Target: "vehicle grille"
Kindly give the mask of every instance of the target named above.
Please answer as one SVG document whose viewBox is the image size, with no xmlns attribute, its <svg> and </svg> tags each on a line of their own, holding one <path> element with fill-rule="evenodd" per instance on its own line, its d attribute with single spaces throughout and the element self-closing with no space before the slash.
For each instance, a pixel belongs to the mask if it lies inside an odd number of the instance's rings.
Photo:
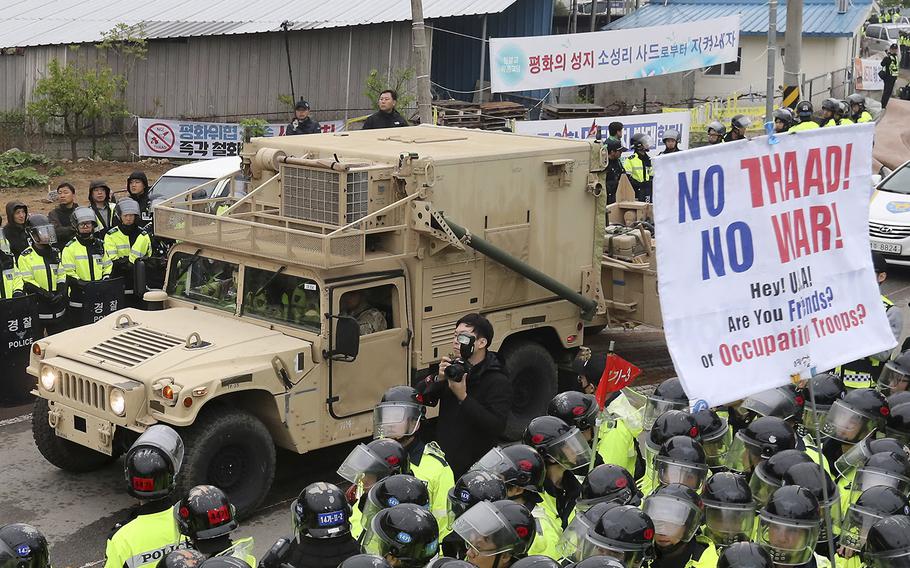
<svg viewBox="0 0 910 568">
<path fill-rule="evenodd" d="M 890 225 L 879 223 L 869 222 L 869 230 L 870 236 L 883 239 L 902 239 L 910 236 L 910 226 Z"/>
<path fill-rule="evenodd" d="M 306 221 L 310 221 L 333 225 L 347 224 L 360 219 L 368 214 L 369 202 L 369 171 L 350 171 L 343 175 L 337 172 L 285 165 L 282 169 L 282 209 L 285 216 Z M 345 196 L 345 208 L 341 211 L 340 196 L 343 192 Z"/>
<path fill-rule="evenodd" d="M 432 281 L 432 297 L 437 298 L 461 294 L 471 291 L 471 272 L 466 271 L 455 273 L 433 276 Z"/>
<path fill-rule="evenodd" d="M 106 412 L 107 394 L 107 388 L 104 384 L 98 383 L 87 378 L 65 371 L 59 370 L 58 387 L 59 396 L 74 402 Z"/>
<path fill-rule="evenodd" d="M 126 367 L 136 366 L 169 349 L 184 343 L 181 339 L 159 332 L 142 328 L 134 328 L 110 338 L 96 346 L 86 351 L 86 354 L 107 362 L 111 362 Z"/>
</svg>

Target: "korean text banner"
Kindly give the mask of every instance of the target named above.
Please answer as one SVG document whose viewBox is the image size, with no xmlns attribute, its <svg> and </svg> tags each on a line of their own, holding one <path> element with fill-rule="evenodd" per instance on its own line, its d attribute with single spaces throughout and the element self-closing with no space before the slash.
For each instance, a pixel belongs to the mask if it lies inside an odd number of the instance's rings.
<svg viewBox="0 0 910 568">
<path fill-rule="evenodd" d="M 164 158 L 180 158 L 207 159 L 239 155 L 243 140 L 243 127 L 236 123 L 217 123 L 138 118 L 138 142 L 140 155 Z M 323 132 L 336 132 L 344 129 L 344 121 L 327 121 L 321 123 Z M 285 125 L 272 124 L 267 126 L 266 136 L 284 136 Z"/>
<path fill-rule="evenodd" d="M 660 156 L 654 159 L 654 204 L 659 295 L 667 343 L 676 371 L 693 406 L 717 406 L 789 382 L 795 373 L 805 377 L 894 347 L 896 342 L 889 327 L 872 267 L 868 229 L 868 206 L 871 190 L 871 153 L 874 125 L 865 124 L 780 135 L 774 146 L 764 137 Z"/>
<path fill-rule="evenodd" d="M 879 77 L 878 73 L 882 69 L 880 60 L 855 58 L 854 61 L 854 73 L 856 84 L 856 90 L 862 90 L 871 91 L 875 90 L 880 91 L 884 89 L 884 81 Z"/>
<path fill-rule="evenodd" d="M 739 15 L 663 26 L 573 34 L 490 39 L 491 86 L 494 93 L 576 86 L 647 77 L 701 68 L 736 60 L 739 46 Z"/>
<path fill-rule="evenodd" d="M 680 136 L 680 148 L 688 148 L 691 119 L 690 112 L 674 112 L 612 117 L 587 118 L 556 120 L 515 121 L 515 133 L 581 139 L 596 137 L 598 129 L 601 140 L 605 140 L 609 136 L 608 127 L 611 122 L 618 121 L 624 124 L 622 142 L 625 147 L 630 148 L 630 136 L 643 131 L 650 136 L 652 143 L 651 149 L 663 150 L 664 133 L 668 130 L 676 130 Z"/>
</svg>

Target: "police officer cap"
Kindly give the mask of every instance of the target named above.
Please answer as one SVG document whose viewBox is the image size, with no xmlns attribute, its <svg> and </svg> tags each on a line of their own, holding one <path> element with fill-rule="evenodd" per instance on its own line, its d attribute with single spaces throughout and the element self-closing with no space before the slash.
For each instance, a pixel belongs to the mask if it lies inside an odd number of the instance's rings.
<svg viewBox="0 0 910 568">
<path fill-rule="evenodd" d="M 605 543 L 622 547 L 627 550 L 633 550 L 637 548 L 644 550 L 652 548 L 654 533 L 654 523 L 640 508 L 630 505 L 614 507 L 607 511 L 589 531 L 599 536 Z"/>
<path fill-rule="evenodd" d="M 702 465 L 706 464 L 706 455 L 701 443 L 692 438 L 687 436 L 674 436 L 662 444 L 657 454 L 658 456 L 667 458 L 673 461 L 695 465 Z"/>
<path fill-rule="evenodd" d="M 748 128 L 752 124 L 752 120 L 748 117 L 744 115 L 735 115 L 731 120 L 731 124 L 734 128 L 738 128 L 743 129 Z"/>
<path fill-rule="evenodd" d="M 570 431 L 571 427 L 563 420 L 554 416 L 540 416 L 531 420 L 523 436 L 523 443 L 532 447 L 539 452 L 544 453 L 547 447 L 551 442 Z"/>
<path fill-rule="evenodd" d="M 766 459 L 779 451 L 796 448 L 796 435 L 794 429 L 783 419 L 772 416 L 763 416 L 756 419 L 739 432 L 742 436 L 760 449 L 761 456 Z"/>
<path fill-rule="evenodd" d="M 138 202 L 131 198 L 122 198 L 117 201 L 116 208 L 116 214 L 122 218 L 123 216 L 128 214 L 139 215 L 141 211 Z"/>
<path fill-rule="evenodd" d="M 725 432 L 727 428 L 727 421 L 721 417 L 712 409 L 708 408 L 692 413 L 698 427 L 701 437 L 706 440 L 712 439 L 719 434 Z"/>
<path fill-rule="evenodd" d="M 774 110 L 773 115 L 773 119 L 782 121 L 786 124 L 791 124 L 794 120 L 794 116 L 792 112 L 789 108 L 783 107 L 785 108 L 779 108 Z"/>
<path fill-rule="evenodd" d="M 310 110 L 310 105 L 307 101 L 302 98 L 296 102 L 295 106 L 295 110 Z"/>
<path fill-rule="evenodd" d="M 13 523 L 0 527 L 0 566 L 16 568 L 50 568 L 49 547 L 46 539 L 43 534 L 34 527 L 23 523 Z"/>
<path fill-rule="evenodd" d="M 886 398 L 882 393 L 870 388 L 863 388 L 861 389 L 851 389 L 844 397 L 842 401 L 845 405 L 855 412 L 861 414 L 874 421 L 884 423 L 890 411 Z"/>
<path fill-rule="evenodd" d="M 536 531 L 536 521 L 528 508 L 518 502 L 506 499 L 493 502 L 492 504 L 515 531 L 519 538 L 519 542 L 510 552 L 511 556 L 516 557 L 524 557 L 527 553 L 534 539 Z"/>
<path fill-rule="evenodd" d="M 422 406 L 425 404 L 422 395 L 413 387 L 405 385 L 398 385 L 387 389 L 383 395 L 381 402 L 407 402 Z"/>
<path fill-rule="evenodd" d="M 175 550 L 166 555 L 157 563 L 156 568 L 199 568 L 206 559 L 204 554 L 192 548 L 185 548 Z"/>
<path fill-rule="evenodd" d="M 650 147 L 651 143 L 651 139 L 649 135 L 643 132 L 639 132 L 632 135 L 630 141 L 633 148 L 642 147 L 646 148 Z"/>
<path fill-rule="evenodd" d="M 292 505 L 295 529 L 297 533 L 313 538 L 332 538 L 350 533 L 351 507 L 346 498 L 343 491 L 336 485 L 324 482 L 317 482 L 309 485 L 304 488 Z"/>
<path fill-rule="evenodd" d="M 608 138 L 605 144 L 607 151 L 611 152 L 615 151 L 619 151 L 624 152 L 628 150 L 627 148 L 623 147 L 621 141 L 617 139 L 613 138 Z M 598 380 L 601 377 L 597 376 Z"/>
<path fill-rule="evenodd" d="M 906 436 L 910 435 L 910 402 L 904 402 L 891 407 L 886 426 L 886 431 L 890 434 Z"/>
<path fill-rule="evenodd" d="M 820 407 L 830 406 L 836 400 L 842 398 L 846 390 L 841 378 L 831 373 L 821 373 L 811 378 L 815 404 Z M 811 408 L 812 402 L 812 398 L 806 398 L 805 401 Z"/>
<path fill-rule="evenodd" d="M 510 461 L 509 470 L 502 474 L 505 482 L 531 491 L 540 492 L 544 482 L 546 471 L 544 459 L 533 447 L 523 444 L 514 444 L 501 450 L 504 455 Z"/>
<path fill-rule="evenodd" d="M 528 556 L 510 564 L 510 568 L 560 568 L 560 564 L 551 558 L 543 555 L 531 555 L 533 556 Z"/>
<path fill-rule="evenodd" d="M 766 550 L 757 544 L 752 542 L 736 542 L 725 548 L 720 552 L 717 563 L 717 568 L 772 568 L 774 563 Z"/>
<path fill-rule="evenodd" d="M 890 45 L 890 49 L 893 50 L 897 50 L 899 46 L 898 45 L 897 43 L 893 43 Z"/>
<path fill-rule="evenodd" d="M 376 555 L 368 554 L 358 554 L 346 559 L 340 564 L 338 568 L 392 568 L 388 561 L 384 558 Z"/>
<path fill-rule="evenodd" d="M 426 483 L 411 475 L 403 474 L 398 474 L 386 478 L 376 483 L 369 491 L 369 499 L 381 507 L 392 507 L 404 503 L 409 503 L 425 507 L 429 507 L 429 492 Z"/>
</svg>

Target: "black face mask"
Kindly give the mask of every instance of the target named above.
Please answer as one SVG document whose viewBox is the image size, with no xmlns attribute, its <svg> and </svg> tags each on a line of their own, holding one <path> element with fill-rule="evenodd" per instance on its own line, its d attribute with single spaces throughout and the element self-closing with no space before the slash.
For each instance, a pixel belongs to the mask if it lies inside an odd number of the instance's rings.
<svg viewBox="0 0 910 568">
<path fill-rule="evenodd" d="M 128 225 L 123 224 L 119 224 L 119 229 L 125 234 L 129 236 L 135 235 L 139 230 L 139 226 L 135 223 Z"/>
</svg>

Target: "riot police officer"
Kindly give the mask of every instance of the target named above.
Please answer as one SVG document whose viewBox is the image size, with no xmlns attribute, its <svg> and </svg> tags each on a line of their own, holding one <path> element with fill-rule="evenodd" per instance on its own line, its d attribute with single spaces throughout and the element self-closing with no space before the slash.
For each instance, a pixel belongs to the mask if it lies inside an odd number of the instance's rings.
<svg viewBox="0 0 910 568">
<path fill-rule="evenodd" d="M 651 564 L 651 568 L 664 568 L 681 565 L 702 568 L 714 568 L 717 561 L 717 552 L 713 542 L 705 537 L 696 534 L 702 522 L 703 504 L 699 495 L 689 487 L 678 483 L 672 483 L 658 488 L 644 500 L 643 510 L 655 523 L 655 558 Z"/>
<path fill-rule="evenodd" d="M 825 423 L 822 427 L 822 434 L 830 438 L 823 444 L 823 452 L 830 463 L 836 462 L 843 452 L 878 429 L 883 429 L 890 411 L 886 398 L 879 392 L 869 388 L 849 389 L 843 399 L 835 400 L 827 415 Z"/>
<path fill-rule="evenodd" d="M 843 397 L 846 391 L 843 381 L 836 375 L 832 373 L 821 373 L 810 378 L 814 398 L 806 398 L 805 400 L 802 418 L 802 425 L 812 437 L 816 435 L 816 424 L 823 425 L 834 401 Z"/>
<path fill-rule="evenodd" d="M 764 505 L 774 491 L 782 486 L 784 474 L 792 467 L 798 464 L 811 463 L 811 459 L 805 452 L 794 449 L 789 449 L 778 452 L 756 465 L 752 475 L 749 480 L 749 484 L 753 497 L 758 505 Z"/>
<path fill-rule="evenodd" d="M 379 481 L 373 485 L 367 495 L 361 521 L 363 531 L 369 526 L 372 519 L 378 512 L 387 508 L 406 503 L 413 504 L 425 509 L 430 510 L 430 497 L 426 484 L 412 475 L 404 474 L 390 476 Z"/>
<path fill-rule="evenodd" d="M 518 560 L 527 556 L 535 537 L 535 521 L 531 513 L 525 506 L 510 500 L 501 500 L 493 502 L 481 502 L 472 507 L 454 522 L 453 529 L 465 542 L 468 548 L 466 560 L 478 568 L 507 568 Z"/>
<path fill-rule="evenodd" d="M 688 436 L 674 436 L 662 444 L 654 459 L 654 475 L 651 486 L 655 488 L 673 483 L 685 485 L 694 491 L 700 491 L 708 474 L 708 469 L 704 450 L 699 442 Z"/>
<path fill-rule="evenodd" d="M 819 124 L 813 119 L 814 109 L 812 103 L 804 100 L 799 102 L 796 107 L 796 112 L 799 122 L 789 129 L 790 132 L 797 132 L 807 130 L 815 129 L 819 128 Z"/>
<path fill-rule="evenodd" d="M 243 538 L 236 541 L 232 540 L 230 535 L 239 525 L 235 517 L 234 507 L 221 489 L 210 485 L 199 485 L 190 489 L 184 497 L 175 504 L 173 515 L 176 519 L 180 533 L 188 539 L 191 546 L 209 557 L 218 556 L 231 556 L 245 561 L 251 565 L 256 565 L 255 559 L 252 555 L 254 541 L 252 537 Z"/>
<path fill-rule="evenodd" d="M 61 256 L 61 265 L 67 279 L 69 295 L 69 307 L 72 311 L 72 315 L 80 314 L 83 307 L 83 291 L 79 283 L 95 282 L 109 277 L 111 273 L 112 263 L 105 251 L 103 241 L 96 236 L 97 220 L 93 211 L 87 207 L 77 207 L 72 214 L 72 224 L 76 231 L 76 235 L 63 249 Z M 75 324 L 78 319 L 72 318 Z"/>
<path fill-rule="evenodd" d="M 849 102 L 842 100 L 838 101 L 839 105 L 838 110 L 835 114 L 836 120 L 839 125 L 850 125 L 855 124 L 851 117 Z"/>
<path fill-rule="evenodd" d="M 873 118 L 866 108 L 865 97 L 859 93 L 853 93 L 846 98 L 850 106 L 850 114 L 853 122 L 858 123 L 873 122 Z"/>
<path fill-rule="evenodd" d="M 531 555 L 533 556 L 528 556 L 517 561 L 512 564 L 512 568 L 560 568 L 560 564 L 553 559 L 543 555 Z"/>
<path fill-rule="evenodd" d="M 787 132 L 795 125 L 796 120 L 792 110 L 786 107 L 775 109 L 773 114 L 775 133 L 782 133 Z"/>
<path fill-rule="evenodd" d="M 816 549 L 821 556 L 827 554 L 828 528 L 828 519 L 830 519 L 832 538 L 836 537 L 840 529 L 839 525 L 842 517 L 842 498 L 839 493 L 839 489 L 827 472 L 823 471 L 818 464 L 807 462 L 791 466 L 784 474 L 782 480 L 782 486 L 798 486 L 806 489 L 814 495 L 819 503 L 821 519 Z"/>
<path fill-rule="evenodd" d="M 123 198 L 116 203 L 116 225 L 109 230 L 104 238 L 104 248 L 112 263 L 112 277 L 123 277 L 126 283 L 125 293 L 132 298 L 132 305 L 136 306 L 144 291 L 134 292 L 133 267 L 137 260 L 148 258 L 151 254 L 151 240 L 149 234 L 138 225 L 140 210 L 138 203 L 134 200 L 129 198 Z"/>
<path fill-rule="evenodd" d="M 838 555 L 843 559 L 856 559 L 856 555 L 862 551 L 871 527 L 878 519 L 895 515 L 910 516 L 910 504 L 906 495 L 891 486 L 875 486 L 864 491 L 852 502 L 844 513 L 840 531 Z M 859 565 L 857 561 L 853 564 Z"/>
<path fill-rule="evenodd" d="M 707 137 L 708 145 L 714 145 L 719 144 L 725 141 L 726 127 L 721 122 L 714 120 L 707 127 Z"/>
<path fill-rule="evenodd" d="M 910 558 L 910 517 L 903 515 L 897 515 L 880 519 L 873 524 L 869 530 L 863 552 L 864 564 L 870 568 L 890 568 L 898 566 L 905 566 Z"/>
<path fill-rule="evenodd" d="M 593 556 L 606 555 L 619 559 L 626 568 L 640 568 L 654 556 L 655 525 L 648 515 L 634 505 L 611 507 L 588 531 L 581 545 L 581 558 L 585 559 Z"/>
<path fill-rule="evenodd" d="M 653 169 L 650 155 L 648 153 L 651 143 L 651 138 L 647 134 L 640 132 L 632 135 L 630 142 L 633 152 L 631 156 L 627 157 L 623 163 L 623 167 L 629 176 L 630 181 L 635 193 L 636 201 L 651 202 L 652 197 Z"/>
<path fill-rule="evenodd" d="M 840 111 L 840 102 L 836 99 L 832 98 L 828 98 L 822 101 L 822 118 L 821 123 L 822 127 L 830 127 L 838 125 L 836 114 Z"/>
<path fill-rule="evenodd" d="M 751 542 L 737 542 L 723 549 L 720 554 L 717 563 L 717 568 L 773 568 L 774 564 L 770 556 L 762 547 L 755 543 Z"/>
<path fill-rule="evenodd" d="M 746 131 L 748 127 L 752 124 L 752 120 L 748 117 L 740 114 L 741 115 L 736 115 L 731 118 L 731 128 L 724 138 L 724 142 L 730 142 L 745 139 Z"/>
<path fill-rule="evenodd" d="M 767 504 L 759 511 L 759 529 L 757 533 L 757 541 L 771 557 L 775 564 L 791 566 L 811 566 L 819 532 L 819 523 L 821 519 L 818 501 L 810 491 L 798 486 L 792 485 L 783 487 L 773 492 Z"/>
<path fill-rule="evenodd" d="M 669 129 L 664 132 L 663 141 L 665 148 L 659 155 L 663 155 L 681 151 L 682 150 L 678 147 L 680 136 L 679 132 L 674 129 Z"/>
<path fill-rule="evenodd" d="M 413 504 L 402 504 L 379 511 L 373 518 L 364 536 L 363 547 L 364 551 L 385 558 L 393 568 L 423 568 L 438 552 L 438 526 L 435 517 L 426 509 Z"/>
<path fill-rule="evenodd" d="M 426 412 L 422 397 L 412 386 L 395 386 L 385 392 L 379 405 L 374 408 L 374 438 L 390 438 L 396 440 L 407 450 L 411 473 L 417 478 L 425 482 L 429 490 L 431 511 L 439 522 L 441 536 L 444 537 L 448 531 L 446 527 L 447 497 L 454 484 L 453 472 L 446 461 L 444 453 L 436 442 L 427 442 L 421 439 L 419 429 Z"/>
<path fill-rule="evenodd" d="M 744 476 L 730 472 L 718 472 L 707 479 L 701 494 L 705 513 L 704 534 L 718 547 L 726 547 L 737 542 L 748 541 L 753 534 L 755 523 L 755 504 L 749 484 Z"/>
<path fill-rule="evenodd" d="M 388 561 L 383 557 L 372 554 L 358 554 L 347 559 L 340 564 L 337 568 L 392 568 Z"/>
<path fill-rule="evenodd" d="M 366 501 L 367 494 L 374 484 L 380 480 L 395 474 L 410 474 L 410 466 L 407 451 L 395 440 L 388 438 L 381 438 L 365 444 L 360 444 L 352 450 L 337 470 L 337 474 L 352 484 L 348 491 L 348 499 L 353 505 L 351 521 L 352 532 L 355 537 L 359 536 L 362 528 L 362 522 L 361 518 Z"/>
<path fill-rule="evenodd" d="M 890 409 L 889 415 L 886 422 L 885 433 L 889 436 L 894 438 L 905 444 L 910 444 L 910 402 L 905 402 L 892 407 Z"/>
<path fill-rule="evenodd" d="M 660 383 L 655 389 L 652 394 L 647 397 L 642 413 L 642 426 L 645 431 L 650 430 L 658 416 L 669 410 L 680 410 L 685 411 L 689 409 L 689 400 L 682 387 L 681 383 L 677 377 L 672 377 Z"/>
<path fill-rule="evenodd" d="M 701 443 L 705 452 L 708 466 L 713 471 L 723 468 L 727 452 L 732 443 L 733 433 L 727 419 L 723 417 L 714 410 L 709 408 L 693 413 L 701 438 Z"/>
<path fill-rule="evenodd" d="M 333 484 L 322 482 L 315 482 L 304 488 L 292 504 L 291 509 L 294 525 L 294 537 L 288 541 L 288 546 L 278 554 L 273 555 L 281 566 L 289 565 L 294 568 L 334 568 L 347 559 L 360 553 L 360 546 L 351 535 L 351 506 L 347 501 L 343 491 Z M 269 565 L 264 559 L 259 565 L 263 568 L 279 568 Z M 279 540 L 273 548 L 282 548 L 279 544 L 284 540 Z"/>
<path fill-rule="evenodd" d="M 67 286 L 64 272 L 60 262 L 60 256 L 57 250 L 51 246 L 56 242 L 56 233 L 53 226 L 45 215 L 35 214 L 29 218 L 27 229 L 32 246 L 25 249 L 17 260 L 17 271 L 23 281 L 23 290 L 27 293 L 35 293 L 38 297 L 38 336 L 43 337 L 45 333 L 52 334 L 63 330 L 63 319 L 66 313 L 67 299 Z"/>
<path fill-rule="evenodd" d="M 581 492 L 581 485 L 572 471 L 587 467 L 591 461 L 593 452 L 578 427 L 571 427 L 562 420 L 553 416 L 542 416 L 532 419 L 523 435 L 523 442 L 532 447 L 543 457 L 546 463 L 546 477 L 544 482 L 543 507 L 563 529 L 567 526 L 570 515 Z"/>
<path fill-rule="evenodd" d="M 623 504 L 617 501 L 601 501 L 583 510 L 577 508 L 575 517 L 571 521 L 561 536 L 556 548 L 558 555 L 555 557 L 567 562 L 579 562 L 580 558 L 581 546 L 588 532 L 601 518 L 608 511 Z"/>
<path fill-rule="evenodd" d="M 124 460 L 124 474 L 128 493 L 139 501 L 139 506 L 133 513 L 129 521 L 116 528 L 107 541 L 105 553 L 105 568 L 112 568 L 153 566 L 174 550 L 185 546 L 172 510 L 172 495 L 184 456 L 184 446 L 179 434 L 167 425 L 157 424 L 148 428 L 131 447 Z"/>
<path fill-rule="evenodd" d="M 643 496 L 636 486 L 635 481 L 631 474 L 622 467 L 612 464 L 602 464 L 589 472 L 582 482 L 580 495 L 575 506 L 576 512 L 585 511 L 597 504 L 603 502 L 613 502 L 623 505 L 640 505 Z"/>
<path fill-rule="evenodd" d="M 184 548 L 180 548 L 169 553 L 157 562 L 156 568 L 200 568 L 203 563 L 206 559 L 205 555 L 194 549 Z"/>
<path fill-rule="evenodd" d="M 450 532 L 452 523 L 472 506 L 482 501 L 495 501 L 507 499 L 507 491 L 506 484 L 500 476 L 487 471 L 473 470 L 461 476 L 449 491 L 447 498 L 448 511 L 446 528 L 449 533 L 441 539 L 442 552 L 447 556 L 458 558 L 464 558 L 466 551 L 463 540 L 455 534 Z"/>
<path fill-rule="evenodd" d="M 665 442 L 676 436 L 687 436 L 697 441 L 701 440 L 700 433 L 696 419 L 691 413 L 681 410 L 669 410 L 657 417 L 647 434 L 645 438 L 645 473 L 638 485 L 644 495 L 648 495 L 656 485 L 655 466 L 655 457 Z"/>
<path fill-rule="evenodd" d="M 781 418 L 769 416 L 764 416 L 756 419 L 735 434 L 733 444 L 727 454 L 726 465 L 730 470 L 750 475 L 757 464 L 769 458 L 776 453 L 788 449 L 796 448 L 797 437 L 793 428 Z"/>
<path fill-rule="evenodd" d="M 11 249 L 9 243 L 1 231 L 0 234 L 0 300 L 7 299 L 17 296 L 23 295 L 23 281 L 16 267 L 16 258 Z M 0 223 L 2 223 L 2 217 L 0 217 Z"/>
<path fill-rule="evenodd" d="M 22 523 L 12 523 L 0 527 L 0 566 L 7 568 L 51 568 L 48 543 L 44 535 L 33 526 Z"/>
</svg>

